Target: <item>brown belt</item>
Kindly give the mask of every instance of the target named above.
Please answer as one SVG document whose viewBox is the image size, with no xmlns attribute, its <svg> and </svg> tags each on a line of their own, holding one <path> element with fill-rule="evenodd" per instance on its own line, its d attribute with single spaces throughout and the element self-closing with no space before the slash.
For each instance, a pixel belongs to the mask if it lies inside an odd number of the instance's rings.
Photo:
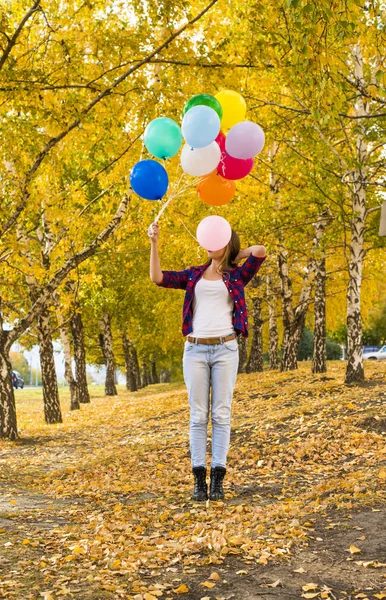
<svg viewBox="0 0 386 600">
<path fill-rule="evenodd" d="M 236 339 L 236 334 L 232 334 L 224 337 L 214 338 L 196 338 L 189 336 L 186 337 L 186 340 L 192 343 L 203 344 L 222 344 L 222 343 Z"/>
</svg>

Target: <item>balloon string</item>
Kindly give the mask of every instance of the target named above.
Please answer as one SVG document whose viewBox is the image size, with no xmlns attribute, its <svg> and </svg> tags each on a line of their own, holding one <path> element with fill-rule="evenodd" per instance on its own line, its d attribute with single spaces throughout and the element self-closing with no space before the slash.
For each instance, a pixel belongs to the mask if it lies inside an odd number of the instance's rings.
<svg viewBox="0 0 386 600">
<path fill-rule="evenodd" d="M 175 195 L 171 195 L 169 198 L 163 205 L 157 216 L 155 217 L 154 222 L 155 223 L 157 223 L 159 219 L 168 205 L 175 196 L 176 194 Z"/>
<path fill-rule="evenodd" d="M 225 160 L 225 155 L 222 151 L 221 153 L 220 162 L 222 168 L 222 172 L 225 179 L 226 177 L 226 169 Z"/>
<path fill-rule="evenodd" d="M 175 187 L 176 190 L 175 193 L 172 193 L 168 200 L 164 203 L 156 217 L 155 216 L 154 222 L 157 223 L 163 213 L 173 198 L 174 198 L 183 194 L 188 191 L 195 182 L 197 178 L 193 179 L 195 180 L 186 185 L 181 187 L 181 181 L 184 175 L 184 173 L 182 173 Z"/>
<path fill-rule="evenodd" d="M 199 179 L 198 177 L 193 178 L 185 185 L 181 185 L 182 178 L 184 177 L 185 173 L 182 173 L 177 182 L 174 189 L 176 190 L 168 199 L 163 205 L 152 223 L 157 223 L 165 210 L 169 204 L 172 200 L 172 199 L 185 193 L 194 185 L 196 184 Z M 183 225 L 188 232 L 195 241 L 197 241 L 196 239 L 190 232 L 186 227 L 184 223 L 181 221 Z M 151 226 L 149 226 L 148 231 L 149 236 L 152 237 Z"/>
<path fill-rule="evenodd" d="M 183 221 L 180 217 L 178 217 L 181 222 L 183 226 L 192 238 L 198 243 L 198 242 L 197 238 L 193 235 L 185 225 Z"/>
</svg>

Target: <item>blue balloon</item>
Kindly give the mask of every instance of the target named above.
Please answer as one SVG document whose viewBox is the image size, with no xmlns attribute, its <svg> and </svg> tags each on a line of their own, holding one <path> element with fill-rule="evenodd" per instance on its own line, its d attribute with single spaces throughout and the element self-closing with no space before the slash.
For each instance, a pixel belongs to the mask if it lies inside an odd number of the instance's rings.
<svg viewBox="0 0 386 600">
<path fill-rule="evenodd" d="M 159 200 L 164 196 L 168 188 L 168 176 L 164 167 L 159 163 L 151 159 L 147 159 L 136 163 L 130 173 L 130 183 L 133 190 L 141 197 L 148 200 Z"/>
<path fill-rule="evenodd" d="M 191 108 L 184 115 L 181 128 L 183 136 L 187 143 L 193 148 L 202 148 L 212 143 L 216 138 L 220 131 L 220 119 L 216 111 L 208 106 L 204 105 L 199 105 Z"/>
</svg>

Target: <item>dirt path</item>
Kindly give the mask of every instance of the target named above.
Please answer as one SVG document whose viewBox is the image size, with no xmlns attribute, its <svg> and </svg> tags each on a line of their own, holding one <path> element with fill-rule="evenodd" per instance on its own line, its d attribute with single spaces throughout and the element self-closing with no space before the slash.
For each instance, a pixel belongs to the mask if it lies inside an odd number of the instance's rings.
<svg viewBox="0 0 386 600">
<path fill-rule="evenodd" d="M 232 444 L 226 481 L 226 502 L 197 505 L 190 500 L 192 482 L 186 421 L 187 411 L 185 389 L 161 384 L 135 394 L 122 393 L 114 400 L 95 399 L 79 412 L 65 414 L 65 425 L 47 427 L 35 418 L 36 402 L 24 404 L 20 415 L 25 434 L 18 444 L 0 444 L 0 600 L 54 600 L 67 597 L 82 600 L 145 600 L 183 598 L 188 600 L 316 598 L 362 600 L 386 600 L 386 415 L 384 411 L 386 369 L 375 371 L 366 388 L 349 388 L 341 384 L 341 364 L 330 369 L 329 378 L 311 376 L 305 368 L 298 373 L 240 376 L 235 396 Z"/>
<path fill-rule="evenodd" d="M 116 595 L 107 589 L 97 591 L 95 587 L 91 596 L 87 588 L 86 578 L 68 581 L 65 575 L 59 576 L 54 585 L 44 586 L 44 573 L 26 573 L 25 577 L 14 568 L 16 560 L 20 565 L 20 548 L 28 548 L 28 560 L 44 566 L 47 550 L 40 541 L 48 532 L 53 533 L 64 527 L 69 531 L 74 524 L 71 515 L 77 508 L 81 499 L 59 500 L 15 488 L 11 495 L 17 502 L 10 505 L 9 493 L 1 489 L 0 514 L 7 513 L 7 518 L 0 518 L 0 598 L 40 598 L 50 591 L 52 597 L 68 597 L 97 600 L 108 598 L 123 597 L 147 600 L 146 593 L 162 592 L 163 598 L 182 597 L 191 600 L 205 598 L 213 600 L 273 599 L 288 600 L 298 598 L 364 599 L 386 598 L 386 510 L 382 507 L 356 511 L 331 511 L 309 523 L 307 539 L 304 543 L 305 547 L 273 560 L 266 565 L 257 565 L 233 555 L 228 555 L 220 565 L 207 565 L 185 568 L 178 562 L 162 571 L 144 568 L 138 571 L 135 578 L 128 578 L 135 592 L 131 595 Z M 120 589 L 124 589 L 129 582 L 123 576 Z M 38 589 L 30 592 L 23 591 L 31 584 Z M 354 546 L 361 551 L 351 555 L 350 549 Z M 186 586 L 187 592 L 177 593 L 180 586 Z M 181 509 L 192 505 L 189 501 Z"/>
</svg>

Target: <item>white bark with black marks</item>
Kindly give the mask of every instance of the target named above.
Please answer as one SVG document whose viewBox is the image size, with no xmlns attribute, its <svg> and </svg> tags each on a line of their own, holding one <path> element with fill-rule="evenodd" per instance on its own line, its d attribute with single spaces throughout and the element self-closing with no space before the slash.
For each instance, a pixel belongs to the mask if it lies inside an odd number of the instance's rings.
<svg viewBox="0 0 386 600">
<path fill-rule="evenodd" d="M 326 328 L 326 263 L 325 256 L 315 262 L 315 282 L 314 305 L 314 331 L 313 350 L 312 373 L 325 373 L 327 369 Z"/>
<path fill-rule="evenodd" d="M 43 397 L 45 421 L 49 424 L 58 423 L 62 423 L 62 418 L 55 365 L 49 312 L 46 308 L 38 318 L 38 323 L 37 327 L 39 344 L 39 349 L 42 377 Z"/>
<path fill-rule="evenodd" d="M 331 212 L 325 209 L 319 216 L 314 225 L 315 234 L 313 246 L 314 252 L 314 271 L 315 275 L 314 282 L 315 287 L 314 300 L 314 329 L 313 352 L 312 373 L 323 373 L 327 371 L 326 323 L 326 255 L 325 248 L 323 243 L 326 229 L 333 219 Z"/>
<path fill-rule="evenodd" d="M 278 369 L 280 365 L 279 360 L 279 337 L 276 314 L 276 296 L 272 287 L 271 277 L 267 274 L 266 281 L 266 291 L 269 316 L 269 367 L 272 371 Z"/>
<path fill-rule="evenodd" d="M 311 299 L 312 287 L 316 264 L 315 257 L 320 251 L 327 225 L 331 218 L 329 212 L 323 211 L 318 217 L 314 227 L 315 232 L 312 243 L 312 256 L 309 260 L 306 268 L 298 304 L 294 309 L 293 302 L 292 282 L 290 278 L 286 252 L 282 248 L 279 253 L 279 273 L 281 280 L 284 334 L 283 339 L 283 350 L 281 362 L 281 371 L 285 371 L 297 369 L 297 354 L 305 323 L 306 316 Z"/>
<path fill-rule="evenodd" d="M 131 344 L 126 334 L 124 332 L 122 335 L 122 342 L 124 353 L 125 366 L 126 374 L 126 388 L 132 392 L 138 391 L 137 381 L 132 349 Z"/>
<path fill-rule="evenodd" d="M 64 357 L 64 368 L 65 370 L 64 375 L 70 390 L 70 410 L 76 410 L 80 409 L 78 385 L 74 377 L 72 369 L 72 359 L 70 338 L 67 326 L 61 314 L 59 314 L 58 317 L 60 330 L 60 334 L 63 347 Z"/>
<path fill-rule="evenodd" d="M 282 349 L 282 355 L 280 367 L 281 371 L 297 370 L 297 353 L 303 330 L 308 307 L 311 300 L 312 280 L 312 270 L 311 263 L 308 264 L 304 278 L 299 301 L 296 307 L 293 306 L 293 299 L 292 282 L 289 276 L 289 271 L 286 253 L 282 248 L 279 254 L 279 272 L 281 280 L 282 290 L 283 327 L 284 329 Z"/>
<path fill-rule="evenodd" d="M 132 345 L 131 348 L 131 358 L 133 366 L 133 370 L 135 375 L 137 387 L 138 389 L 141 388 L 142 383 L 141 382 L 141 375 L 138 357 L 136 349 L 134 345 Z"/>
<path fill-rule="evenodd" d="M 0 334 L 2 358 L 1 362 L 0 377 L 4 377 L 0 382 L 1 413 L 2 423 L 0 427 L 1 435 L 13 440 L 17 438 L 17 423 L 13 387 L 8 385 L 8 378 L 6 372 L 10 349 L 12 345 L 32 324 L 44 309 L 54 303 L 54 292 L 72 270 L 95 253 L 102 244 L 109 238 L 119 225 L 128 207 L 129 201 L 129 196 L 125 196 L 121 202 L 113 218 L 105 228 L 93 241 L 90 245 L 66 260 L 45 286 L 39 292 L 30 311 L 20 319 L 12 330 L 4 330 L 1 308 L 1 297 L 0 301 Z"/>
<path fill-rule="evenodd" d="M 113 396 L 117 395 L 117 391 L 115 383 L 115 364 L 113 348 L 113 342 L 111 326 L 111 316 L 105 311 L 100 322 L 101 336 L 101 344 L 106 367 L 105 390 L 106 396 Z"/>
<path fill-rule="evenodd" d="M 347 362 L 345 383 L 359 383 L 364 380 L 364 374 L 362 350 L 361 295 L 362 274 L 364 255 L 364 243 L 366 212 L 366 190 L 368 170 L 366 164 L 368 157 L 368 151 L 366 139 L 366 127 L 364 122 L 358 119 L 357 123 L 356 154 L 358 168 L 353 173 L 353 185 L 350 252 L 349 265 L 349 278 L 347 294 Z M 363 58 L 359 42 L 353 49 L 353 58 L 355 70 L 355 77 L 358 84 L 358 90 L 366 88 L 363 69 Z M 369 102 L 359 92 L 355 104 L 355 116 L 364 117 L 369 113 Z"/>
<path fill-rule="evenodd" d="M 248 359 L 248 340 L 247 338 L 240 335 L 238 338 L 239 352 L 239 360 L 238 373 L 245 373 L 246 371 L 246 366 Z"/>
<path fill-rule="evenodd" d="M 79 311 L 75 306 L 75 312 L 71 319 L 71 328 L 74 350 L 75 372 L 75 376 L 78 388 L 78 395 L 80 404 L 85 404 L 90 402 L 90 396 L 88 387 L 86 365 L 86 355 L 84 343 L 84 331 L 82 317 Z"/>
<path fill-rule="evenodd" d="M 262 330 L 263 326 L 263 322 L 261 310 L 262 300 L 258 295 L 252 299 L 253 307 L 253 317 L 252 336 L 250 353 L 246 368 L 246 373 L 261 372 L 264 370 L 263 355 Z"/>
<path fill-rule="evenodd" d="M 9 356 L 10 348 L 7 342 L 8 335 L 6 331 L 0 331 L 0 438 L 7 438 L 13 441 L 18 438 L 15 398 L 12 377 L 12 368 Z M 0 313 L 0 323 L 2 326 L 1 317 Z"/>
</svg>

